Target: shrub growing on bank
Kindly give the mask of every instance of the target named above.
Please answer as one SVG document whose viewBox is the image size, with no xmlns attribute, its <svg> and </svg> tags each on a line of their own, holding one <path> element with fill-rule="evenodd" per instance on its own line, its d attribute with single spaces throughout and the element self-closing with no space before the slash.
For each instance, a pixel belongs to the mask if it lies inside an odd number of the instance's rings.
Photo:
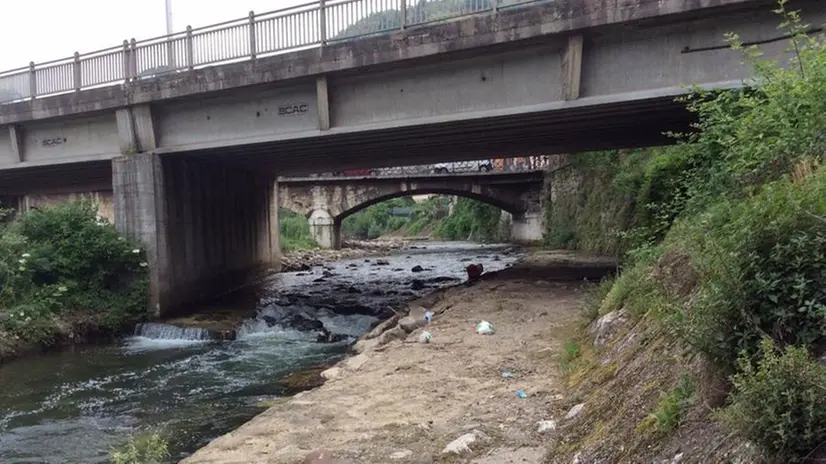
<svg viewBox="0 0 826 464">
<path fill-rule="evenodd" d="M 734 389 L 726 415 L 727 422 L 745 437 L 762 446 L 767 453 L 781 462 L 801 462 L 810 451 L 826 443 L 826 367 L 814 361 L 804 347 L 789 347 L 780 352 L 769 339 L 763 339 L 759 360 L 754 362 L 748 357 L 741 358 L 739 373 L 733 377 Z"/>
<path fill-rule="evenodd" d="M 826 195 L 826 169 L 822 169 L 800 183 L 777 181 L 766 185 L 761 193 L 747 200 L 722 202 L 675 229 L 672 241 L 692 253 L 693 265 L 701 274 L 697 300 L 686 314 L 688 338 L 702 351 L 722 368 L 732 372 L 737 366 L 737 356 L 742 352 L 757 354 L 760 340 L 767 337 L 781 347 L 790 346 L 818 347 L 826 341 Z"/>
<path fill-rule="evenodd" d="M 139 435 L 133 437 L 125 444 L 118 449 L 113 450 L 110 454 L 110 462 L 113 464 L 158 464 L 170 457 L 166 440 L 158 432 L 152 432 Z"/>
<path fill-rule="evenodd" d="M 402 197 L 387 200 L 370 206 L 347 217 L 342 222 L 341 233 L 345 236 L 361 239 L 373 239 L 389 232 L 396 231 L 408 223 L 408 217 L 393 216 L 391 212 L 393 208 L 411 208 L 416 204 L 411 197 Z"/>
<path fill-rule="evenodd" d="M 446 240 L 470 240 L 486 242 L 496 241 L 504 239 L 500 226 L 502 219 L 501 210 L 495 206 L 483 203 L 469 198 L 458 197 L 452 214 L 443 219 L 435 231 L 435 235 Z"/>
<path fill-rule="evenodd" d="M 734 387 L 725 412 L 732 427 L 779 462 L 799 462 L 826 439 L 826 368 L 815 361 L 826 349 L 826 168 L 823 164 L 826 148 L 826 38 L 809 34 L 796 13 L 785 10 L 786 0 L 780 0 L 778 11 L 784 18 L 783 27 L 793 38 L 790 49 L 794 57 L 786 69 L 761 60 L 757 47 L 741 48 L 737 36 L 729 36 L 734 48 L 743 50 L 757 73 L 744 89 L 731 92 L 695 92 L 686 100 L 698 119 L 697 132 L 682 136 L 678 146 L 652 151 L 641 177 L 637 168 L 623 175 L 637 191 L 635 206 L 627 233 L 639 245 L 629 253 L 626 268 L 600 306 L 601 313 L 624 306 L 634 315 L 652 314 L 668 322 L 696 348 L 732 379 Z M 674 257 L 686 257 L 686 261 L 674 261 Z"/>
<path fill-rule="evenodd" d="M 317 244 L 313 238 L 310 232 L 309 222 L 307 218 L 295 212 L 283 208 L 279 210 L 279 219 L 280 241 L 282 250 L 309 249 L 316 248 Z"/>
<path fill-rule="evenodd" d="M 106 331 L 117 330 L 146 317 L 148 304 L 148 272 L 145 254 L 139 246 L 123 238 L 108 221 L 96 218 L 96 208 L 90 202 L 76 202 L 29 211 L 0 230 L 0 313 L 0 336 L 9 336 L 23 341 L 48 345 L 64 330 L 70 330 L 73 321 Z"/>
</svg>

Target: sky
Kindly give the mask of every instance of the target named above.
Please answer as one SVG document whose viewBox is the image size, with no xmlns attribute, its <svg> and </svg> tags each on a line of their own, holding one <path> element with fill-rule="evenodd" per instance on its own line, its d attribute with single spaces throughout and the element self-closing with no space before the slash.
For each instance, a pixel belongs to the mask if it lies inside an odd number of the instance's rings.
<svg viewBox="0 0 826 464">
<path fill-rule="evenodd" d="M 165 0 L 0 0 L 3 4 L 0 15 L 0 71 L 27 66 L 32 61 L 38 63 L 71 56 L 76 51 L 81 54 L 120 45 L 124 39 L 145 39 L 164 35 L 166 31 Z M 178 31 L 185 30 L 187 25 L 198 27 L 247 16 L 250 11 L 262 13 L 309 2 L 305 0 L 172 0 L 173 30 Z"/>
</svg>

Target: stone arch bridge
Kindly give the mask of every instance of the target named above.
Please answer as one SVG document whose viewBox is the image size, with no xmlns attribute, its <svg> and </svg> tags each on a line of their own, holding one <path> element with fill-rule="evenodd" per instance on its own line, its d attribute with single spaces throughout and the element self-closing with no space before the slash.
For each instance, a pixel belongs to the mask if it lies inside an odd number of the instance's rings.
<svg viewBox="0 0 826 464">
<path fill-rule="evenodd" d="M 304 215 L 309 219 L 312 234 L 320 246 L 327 248 L 339 248 L 341 244 L 340 227 L 344 218 L 371 205 L 397 197 L 425 194 L 440 194 L 467 197 L 496 206 L 511 216 L 511 239 L 519 244 L 541 240 L 543 230 L 541 204 L 543 175 L 541 171 L 513 173 L 492 172 L 488 173 L 457 173 L 445 175 L 422 174 L 393 177 L 337 177 L 281 178 L 278 183 L 279 206 Z"/>
</svg>

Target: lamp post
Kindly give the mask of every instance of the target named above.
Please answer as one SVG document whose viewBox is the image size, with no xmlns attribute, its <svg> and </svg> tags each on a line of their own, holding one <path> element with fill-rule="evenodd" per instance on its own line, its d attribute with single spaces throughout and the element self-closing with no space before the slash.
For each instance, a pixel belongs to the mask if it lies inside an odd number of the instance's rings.
<svg viewBox="0 0 826 464">
<path fill-rule="evenodd" d="M 172 18 L 172 0 L 165 0 L 166 25 L 166 29 L 167 35 L 171 35 L 173 33 Z"/>
<path fill-rule="evenodd" d="M 172 13 L 172 0 L 165 0 L 165 16 L 167 40 L 167 58 L 169 70 L 177 69 L 174 51 L 174 44 L 170 36 L 173 34 Z"/>
</svg>

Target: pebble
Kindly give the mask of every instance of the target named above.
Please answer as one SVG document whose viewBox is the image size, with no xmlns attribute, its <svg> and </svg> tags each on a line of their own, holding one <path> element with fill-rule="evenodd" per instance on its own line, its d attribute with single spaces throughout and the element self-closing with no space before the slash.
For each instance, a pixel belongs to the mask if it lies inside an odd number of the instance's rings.
<svg viewBox="0 0 826 464">
<path fill-rule="evenodd" d="M 540 433 L 550 432 L 556 430 L 556 425 L 555 421 L 551 420 L 545 420 L 538 422 L 538 427 L 537 432 Z"/>
<path fill-rule="evenodd" d="M 573 418 L 579 414 L 582 410 L 584 407 L 584 403 L 580 403 L 572 407 L 568 412 L 565 417 L 565 419 L 569 419 Z"/>
<path fill-rule="evenodd" d="M 405 459 L 413 455 L 413 452 L 410 450 L 405 450 L 407 449 L 395 452 L 390 455 L 390 459 L 397 460 Z"/>
<path fill-rule="evenodd" d="M 475 433 L 469 433 L 461 436 L 447 445 L 441 453 L 445 454 L 451 453 L 458 454 L 471 451 L 469 445 L 473 444 L 477 439 Z"/>
</svg>

